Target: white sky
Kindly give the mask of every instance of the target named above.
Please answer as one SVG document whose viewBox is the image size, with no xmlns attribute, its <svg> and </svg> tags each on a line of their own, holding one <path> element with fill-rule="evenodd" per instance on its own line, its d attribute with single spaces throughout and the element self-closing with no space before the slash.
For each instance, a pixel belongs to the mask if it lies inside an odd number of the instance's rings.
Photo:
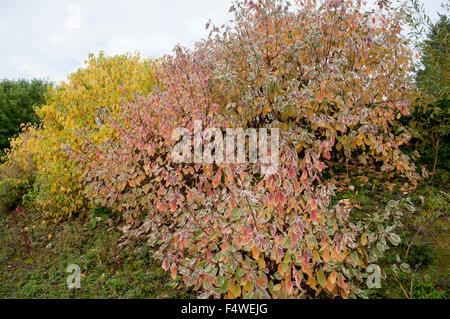
<svg viewBox="0 0 450 319">
<path fill-rule="evenodd" d="M 156 57 L 170 52 L 177 43 L 191 48 L 195 42 L 207 36 L 205 25 L 209 18 L 217 25 L 221 25 L 232 17 L 228 12 L 233 0 L 58 0 L 0 0 L 0 78 L 16 79 L 21 78 L 41 78 L 57 81 L 66 79 L 67 75 L 83 65 L 89 53 L 97 53 L 102 50 L 111 55 L 139 51 L 143 57 Z M 441 2 L 447 0 L 423 0 L 429 15 L 435 19 Z"/>
</svg>

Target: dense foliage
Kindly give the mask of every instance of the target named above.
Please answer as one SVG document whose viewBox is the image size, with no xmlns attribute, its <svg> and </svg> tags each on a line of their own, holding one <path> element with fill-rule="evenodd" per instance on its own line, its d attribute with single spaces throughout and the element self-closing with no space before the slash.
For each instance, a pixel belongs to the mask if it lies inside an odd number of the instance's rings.
<svg viewBox="0 0 450 319">
<path fill-rule="evenodd" d="M 37 123 L 40 119 L 35 113 L 34 107 L 42 105 L 45 103 L 45 95 L 50 84 L 42 80 L 35 79 L 31 81 L 21 80 L 14 81 L 8 80 L 0 80 L 0 148 L 1 152 L 10 146 L 9 139 L 16 136 L 21 131 L 21 124 L 32 123 Z"/>
<path fill-rule="evenodd" d="M 429 32 L 426 40 L 420 43 L 417 48 L 421 51 L 420 68 L 417 73 L 416 80 L 419 87 L 424 94 L 423 101 L 416 106 L 411 118 L 410 123 L 417 141 L 416 145 L 434 176 L 438 165 L 447 170 L 450 168 L 450 143 L 449 139 L 450 123 L 450 53 L 450 22 L 447 16 L 442 15 L 437 23 L 429 25 Z"/>
<path fill-rule="evenodd" d="M 203 296 L 250 297 L 286 297 L 313 296 L 322 292 L 334 296 L 350 297 L 360 292 L 368 264 L 376 262 L 388 248 L 388 243 L 398 244 L 401 240 L 394 232 L 399 225 L 403 207 L 412 208 L 407 202 L 390 202 L 387 208 L 352 222 L 349 201 L 334 202 L 335 186 L 327 178 L 338 163 L 353 162 L 363 166 L 372 165 L 385 174 L 398 173 L 416 182 L 415 167 L 399 149 L 409 138 L 397 119 L 409 114 L 413 96 L 411 51 L 400 35 L 403 12 L 385 9 L 376 17 L 349 1 L 330 1 L 318 7 L 313 2 L 290 8 L 285 1 L 240 2 L 231 8 L 235 13 L 234 27 L 213 28 L 211 36 L 191 52 L 177 47 L 174 55 L 163 58 L 157 74 L 158 86 L 150 97 L 122 105 L 119 121 L 107 116 L 103 119 L 115 128 L 118 138 L 98 146 L 86 139 L 85 148 L 74 156 L 87 167 L 84 177 L 92 196 L 98 202 L 122 213 L 127 224 L 123 231 L 130 235 L 147 236 L 163 268 L 170 271 L 174 280 L 179 275 L 185 284 L 201 291 Z M 174 129 L 182 127 L 194 132 L 194 120 L 202 120 L 203 127 L 282 128 L 279 171 L 272 175 L 261 175 L 262 164 L 194 164 L 174 162 L 170 155 L 175 142 L 170 137 Z"/>
<path fill-rule="evenodd" d="M 87 66 L 70 75 L 68 81 L 54 87 L 50 90 L 47 104 L 37 109 L 37 113 L 41 119 L 41 129 L 29 128 L 35 133 L 28 135 L 33 140 L 26 142 L 27 147 L 21 147 L 23 141 L 13 142 L 16 146 L 7 154 L 8 158 L 27 160 L 29 156 L 24 156 L 20 153 L 30 153 L 37 172 L 31 197 L 34 205 L 47 216 L 55 218 L 64 218 L 69 217 L 74 213 L 80 213 L 89 205 L 89 199 L 85 196 L 80 179 L 80 167 L 70 158 L 70 148 L 78 149 L 81 139 L 80 132 L 81 128 L 94 143 L 100 143 L 105 139 L 113 137 L 111 130 L 106 125 L 99 125 L 98 115 L 107 110 L 113 116 L 120 104 L 125 101 L 133 99 L 136 94 L 144 95 L 150 92 L 154 83 L 152 79 L 153 67 L 150 61 L 143 60 L 138 56 L 128 55 L 108 57 L 102 53 L 97 57 L 91 55 L 86 62 Z"/>
<path fill-rule="evenodd" d="M 22 201 L 29 203 L 32 210 L 56 221 L 91 210 L 93 231 L 104 220 L 108 227 L 119 226 L 124 239 L 148 243 L 151 255 L 175 281 L 201 297 L 258 298 L 364 297 L 368 278 L 376 265 L 390 266 L 395 272 L 410 270 L 397 253 L 385 254 L 391 247 L 405 244 L 405 220 L 412 222 L 413 202 L 400 194 L 356 212 L 352 198 L 359 196 L 349 177 L 357 175 L 373 183 L 370 196 L 378 195 L 376 184 L 390 190 L 394 178 L 402 184 L 401 192 L 414 188 L 420 178 L 415 165 L 404 152 L 414 134 L 413 146 L 427 157 L 432 143 L 434 163 L 445 163 L 448 144 L 448 19 L 443 16 L 420 47 L 422 67 L 414 80 L 413 53 L 402 32 L 410 13 L 406 7 L 393 8 L 382 0 L 375 11 L 366 11 L 357 0 L 303 1 L 239 1 L 230 9 L 235 21 L 220 28 L 211 25 L 210 36 L 190 50 L 177 46 L 173 52 L 157 61 L 145 60 L 136 55 L 106 56 L 89 56 L 85 66 L 69 76 L 68 81 L 50 88 L 44 105 L 36 108 L 37 117 L 19 121 L 41 124 L 23 126 L 21 133 L 13 139 L 0 168 L 0 212 L 9 212 Z M 198 120 L 205 128 L 217 128 L 216 133 L 226 133 L 229 128 L 248 130 L 280 129 L 279 149 L 269 132 L 268 157 L 279 151 L 279 165 L 273 174 L 264 174 L 265 158 L 242 163 L 195 161 L 196 154 L 187 156 L 182 164 L 171 156 L 176 142 L 172 133 L 181 128 L 194 137 Z M 217 138 L 204 133 L 201 148 L 218 155 Z M 437 219 L 445 215 L 444 195 L 439 200 Z M 351 197 L 342 197 L 341 189 L 351 193 Z M 117 241 L 111 251 L 125 246 Z M 18 89 L 14 96 L 29 96 Z M 416 233 L 403 258 L 407 258 Z"/>
<path fill-rule="evenodd" d="M 36 128 L 31 125 L 26 125 L 19 136 L 11 140 L 11 147 L 13 151 L 8 151 L 5 163 L 0 166 L 0 213 L 7 213 L 22 201 L 23 197 L 33 184 L 36 173 L 36 168 L 33 157 L 33 149 L 35 149 L 35 144 L 37 136 Z"/>
<path fill-rule="evenodd" d="M 450 40 L 449 36 L 450 30 L 450 21 L 446 15 L 442 15 L 437 23 L 431 25 L 430 30 L 425 41 L 419 44 L 419 48 L 421 52 L 421 60 L 420 58 L 421 68 L 417 73 L 417 82 L 419 87 L 427 93 L 438 99 L 447 100 L 449 99 L 450 86 L 450 57 L 449 53 L 450 47 Z"/>
</svg>

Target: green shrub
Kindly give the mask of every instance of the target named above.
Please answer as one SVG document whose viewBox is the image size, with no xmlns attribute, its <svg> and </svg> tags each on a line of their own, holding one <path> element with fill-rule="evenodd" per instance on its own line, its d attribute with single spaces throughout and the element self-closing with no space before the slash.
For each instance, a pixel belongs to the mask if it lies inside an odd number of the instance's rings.
<svg viewBox="0 0 450 319">
<path fill-rule="evenodd" d="M 420 67 L 417 71 L 416 78 L 417 85 L 423 93 L 423 98 L 415 108 L 409 120 L 409 125 L 414 135 L 414 148 L 421 153 L 423 162 L 428 166 L 434 178 L 437 168 L 442 168 L 446 171 L 450 171 L 450 141 L 449 137 L 450 127 L 450 39 L 450 21 L 447 16 L 441 15 L 439 21 L 434 24 L 428 21 L 428 32 L 426 40 L 418 44 L 418 49 L 421 54 L 420 63 Z"/>
<path fill-rule="evenodd" d="M 0 181 L 0 214 L 5 214 L 9 212 L 14 209 L 18 205 L 19 205 L 28 187 L 27 183 L 22 180 L 13 178 L 2 178 Z"/>
</svg>

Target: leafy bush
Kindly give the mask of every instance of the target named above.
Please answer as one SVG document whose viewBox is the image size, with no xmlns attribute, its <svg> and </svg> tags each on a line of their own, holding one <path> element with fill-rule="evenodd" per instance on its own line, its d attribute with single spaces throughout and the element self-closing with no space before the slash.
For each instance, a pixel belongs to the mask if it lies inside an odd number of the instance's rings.
<svg viewBox="0 0 450 319">
<path fill-rule="evenodd" d="M 23 131 L 18 137 L 11 140 L 11 148 L 4 157 L 4 162 L 0 166 L 0 212 L 5 213 L 10 211 L 22 201 L 22 197 L 32 185 L 36 172 L 36 168 L 33 159 L 34 154 L 33 152 L 37 134 L 35 126 L 30 125 L 23 126 Z"/>
<path fill-rule="evenodd" d="M 450 22 L 447 16 L 442 15 L 436 24 L 429 24 L 429 32 L 427 35 L 427 39 L 419 44 L 418 48 L 421 53 L 420 68 L 417 70 L 416 79 L 418 86 L 425 96 L 415 108 L 409 121 L 409 125 L 412 129 L 415 139 L 413 140 L 416 149 L 420 151 L 423 161 L 430 167 L 433 178 L 438 167 L 444 168 L 447 172 L 450 168 L 450 143 L 449 139 L 450 125 L 449 121 L 450 117 L 450 58 L 449 54 L 450 46 Z"/>
<path fill-rule="evenodd" d="M 429 283 L 424 283 L 422 279 L 421 278 L 417 278 L 417 282 L 414 288 L 412 298 L 419 299 L 448 299 L 448 290 L 437 289 L 433 284 Z"/>
<path fill-rule="evenodd" d="M 367 264 L 376 262 L 388 248 L 388 243 L 398 244 L 401 239 L 394 232 L 404 209 L 413 209 L 408 201 L 390 202 L 384 211 L 374 212 L 357 221 L 351 219 L 351 205 L 346 199 L 331 205 L 335 187 L 322 173 L 333 174 L 333 168 L 347 161 L 353 161 L 363 166 L 374 164 L 381 172 L 402 174 L 414 182 L 417 177 L 414 166 L 398 148 L 410 138 L 397 120 L 408 113 L 415 92 L 409 75 L 412 69 L 411 52 L 400 35 L 404 11 L 386 8 L 376 17 L 348 1 L 327 1 L 319 7 L 309 4 L 289 9 L 286 1 L 267 1 L 238 3 L 230 9 L 235 12 L 235 25 L 221 30 L 214 27 L 209 39 L 197 45 L 193 52 L 177 47 L 174 56 L 167 56 L 162 60 L 157 77 L 158 86 L 150 97 L 123 104 L 118 119 L 106 116 L 102 119 L 114 127 L 117 139 L 94 145 L 86 138 L 82 150 L 74 154 L 87 168 L 83 176 L 91 197 L 97 199 L 97 204 L 121 212 L 127 224 L 123 229 L 129 236 L 147 236 L 162 267 L 186 285 L 202 292 L 201 297 L 306 297 L 325 293 L 332 296 L 349 297 L 361 292 Z M 201 120 L 207 127 L 280 128 L 280 167 L 274 175 L 262 175 L 262 162 L 243 164 L 205 164 L 175 163 L 170 155 L 175 143 L 170 137 L 174 129 L 182 127 L 194 133 L 194 120 Z"/>
<path fill-rule="evenodd" d="M 429 32 L 425 41 L 419 44 L 419 48 L 421 55 L 421 67 L 417 72 L 416 79 L 419 87 L 423 89 L 428 94 L 430 94 L 437 99 L 449 100 L 450 84 L 450 57 L 448 53 L 450 46 L 450 40 L 449 36 L 450 30 L 450 19 L 445 15 L 441 15 L 439 20 L 436 24 L 429 23 L 428 28 Z"/>
<path fill-rule="evenodd" d="M 38 106 L 45 103 L 45 95 L 50 84 L 44 81 L 35 79 L 31 81 L 21 80 L 14 81 L 8 80 L 0 80 L 0 150 L 2 153 L 4 149 L 9 147 L 10 145 L 9 139 L 17 135 L 20 131 L 21 124 L 33 123 L 37 123 L 39 119 L 34 110 L 34 106 Z"/>
<path fill-rule="evenodd" d="M 27 187 L 23 180 L 12 178 L 0 178 L 0 214 L 5 214 L 9 212 L 14 209 L 18 205 L 19 205 L 23 195 L 25 194 Z"/>
<path fill-rule="evenodd" d="M 117 110 L 120 104 L 133 98 L 135 94 L 148 94 L 154 84 L 153 77 L 153 67 L 150 61 L 142 60 L 139 56 L 127 55 L 108 57 L 102 53 L 97 57 L 90 55 L 87 62 L 87 66 L 70 75 L 68 82 L 52 88 L 49 93 L 47 104 L 37 109 L 37 113 L 41 119 L 41 129 L 37 130 L 35 142 L 31 147 L 33 154 L 33 160 L 36 166 L 37 174 L 32 193 L 34 203 L 46 216 L 54 218 L 66 218 L 75 213 L 82 212 L 88 205 L 89 200 L 84 194 L 80 180 L 80 176 L 83 169 L 70 155 L 70 148 L 77 150 L 83 134 L 85 138 L 89 138 L 94 144 L 113 137 L 112 132 L 109 127 L 99 122 L 99 114 L 106 111 L 113 115 Z"/>
<path fill-rule="evenodd" d="M 435 100 L 428 104 L 419 105 L 415 106 L 414 111 L 408 122 L 414 137 L 411 146 L 421 154 L 421 161 L 428 166 L 432 176 L 434 176 L 438 168 L 442 168 L 448 171 L 450 168 L 450 143 L 449 139 L 450 125 L 449 121 L 450 115 L 450 100 Z"/>
</svg>

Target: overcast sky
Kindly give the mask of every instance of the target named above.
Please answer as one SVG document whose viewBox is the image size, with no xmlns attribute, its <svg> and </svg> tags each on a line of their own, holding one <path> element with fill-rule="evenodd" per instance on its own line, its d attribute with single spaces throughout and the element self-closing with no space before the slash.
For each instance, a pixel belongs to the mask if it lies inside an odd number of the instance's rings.
<svg viewBox="0 0 450 319">
<path fill-rule="evenodd" d="M 102 50 L 111 55 L 139 51 L 143 57 L 156 57 L 170 52 L 177 43 L 191 48 L 195 42 L 207 36 L 205 25 L 209 18 L 217 25 L 221 25 L 231 18 L 228 10 L 233 1 L 229 0 L 63 0 L 0 0 L 0 78 L 16 79 L 21 78 L 41 78 L 57 81 L 65 80 L 67 75 L 83 65 L 89 53 L 97 53 Z M 425 7 L 430 15 L 434 18 L 442 0 L 424 0 Z"/>
</svg>

